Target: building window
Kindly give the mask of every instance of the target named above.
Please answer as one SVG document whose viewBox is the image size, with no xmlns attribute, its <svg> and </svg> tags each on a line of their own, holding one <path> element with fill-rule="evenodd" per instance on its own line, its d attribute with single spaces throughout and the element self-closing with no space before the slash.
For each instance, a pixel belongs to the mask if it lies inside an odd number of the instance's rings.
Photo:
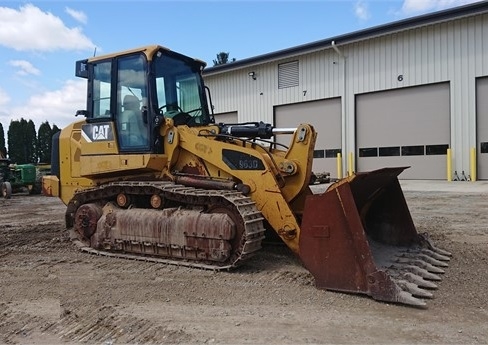
<svg viewBox="0 0 488 345">
<path fill-rule="evenodd" d="M 359 148 L 359 157 L 376 157 L 401 156 L 410 156 L 433 155 L 445 155 L 450 145 L 445 145 L 426 145 L 424 150 L 424 145 L 402 146 L 401 149 L 397 146 L 393 147 L 381 147 L 377 148 L 373 147 L 369 148 Z M 484 149 L 488 152 L 488 142 Z M 481 153 L 483 153 L 483 144 L 481 147 Z"/>
<path fill-rule="evenodd" d="M 424 154 L 424 146 L 422 145 L 416 145 L 412 146 L 402 146 L 401 151 L 402 156 L 425 155 Z"/>
<path fill-rule="evenodd" d="M 447 154 L 447 150 L 449 147 L 449 145 L 426 145 L 426 155 L 443 155 Z"/>
<path fill-rule="evenodd" d="M 323 158 L 325 157 L 324 152 L 324 150 L 314 150 L 313 157 L 314 158 Z"/>
<path fill-rule="evenodd" d="M 480 145 L 480 152 L 483 153 L 488 153 L 488 142 L 481 142 Z"/>
<path fill-rule="evenodd" d="M 341 149 L 326 149 L 325 152 L 325 157 L 328 158 L 336 158 L 339 153 L 341 153 Z"/>
<path fill-rule="evenodd" d="M 278 65 L 278 88 L 281 89 L 290 87 L 294 87 L 299 85 L 299 64 L 298 60 L 281 64 Z"/>
<path fill-rule="evenodd" d="M 391 156 L 400 156 L 400 147 L 380 147 L 379 150 L 379 155 L 380 157 Z"/>
<path fill-rule="evenodd" d="M 378 149 L 376 148 L 360 148 L 359 151 L 359 157 L 377 157 L 378 155 Z"/>
</svg>

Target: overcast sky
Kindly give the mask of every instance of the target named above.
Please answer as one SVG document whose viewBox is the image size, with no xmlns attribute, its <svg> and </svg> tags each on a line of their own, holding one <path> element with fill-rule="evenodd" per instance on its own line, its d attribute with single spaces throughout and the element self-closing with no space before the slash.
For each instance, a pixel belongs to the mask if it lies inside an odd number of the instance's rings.
<svg viewBox="0 0 488 345">
<path fill-rule="evenodd" d="M 270 1 L 263 0 L 233 1 L 229 0 L 213 1 L 129 1 L 119 0 L 45 1 L 0 1 L 0 119 L 6 134 L 11 120 L 32 119 L 37 127 L 46 120 L 62 128 L 74 120 L 76 110 L 85 108 L 86 80 L 74 77 L 75 61 L 99 54 L 128 49 L 150 44 L 159 44 L 176 51 L 206 61 L 210 67 L 218 52 L 225 51 L 238 60 L 292 47 L 423 14 L 475 2 L 475 0 L 360 0 Z"/>
</svg>

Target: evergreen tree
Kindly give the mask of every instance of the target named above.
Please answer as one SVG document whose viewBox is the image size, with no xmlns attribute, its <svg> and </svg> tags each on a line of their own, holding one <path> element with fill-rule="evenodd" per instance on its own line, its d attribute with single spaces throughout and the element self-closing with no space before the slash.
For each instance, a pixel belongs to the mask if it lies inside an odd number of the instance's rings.
<svg viewBox="0 0 488 345">
<path fill-rule="evenodd" d="M 51 136 L 60 131 L 61 129 L 59 128 L 54 124 L 53 123 L 52 132 Z"/>
<path fill-rule="evenodd" d="M 51 158 L 52 136 L 52 130 L 50 125 L 48 121 L 41 123 L 39 129 L 37 139 L 37 150 L 39 162 L 44 163 L 50 163 Z"/>
<path fill-rule="evenodd" d="M 23 155 L 22 148 L 23 137 L 21 129 L 20 121 L 16 120 L 11 120 L 7 135 L 8 137 L 7 141 L 8 141 L 9 152 L 9 157 L 12 162 L 19 162 L 23 159 Z"/>
<path fill-rule="evenodd" d="M 3 126 L 0 122 L 0 150 L 3 152 L 6 146 L 4 145 L 6 144 L 5 139 L 5 135 Z"/>
<path fill-rule="evenodd" d="M 227 52 L 221 52 L 216 55 L 217 59 L 215 60 L 213 60 L 214 66 L 219 65 L 226 64 L 230 62 L 235 62 L 236 60 L 235 58 L 231 58 L 233 59 L 229 61 L 229 53 Z"/>
<path fill-rule="evenodd" d="M 27 158 L 26 163 L 32 163 L 34 164 L 38 163 L 37 142 L 37 136 L 34 122 L 31 120 L 29 120 L 26 125 L 26 131 L 25 129 L 26 136 Z"/>
<path fill-rule="evenodd" d="M 8 134 L 9 157 L 11 161 L 18 164 L 31 163 L 37 163 L 37 158 L 36 143 L 37 139 L 35 126 L 32 120 L 27 121 L 21 117 L 21 120 L 12 120 L 9 127 Z"/>
</svg>

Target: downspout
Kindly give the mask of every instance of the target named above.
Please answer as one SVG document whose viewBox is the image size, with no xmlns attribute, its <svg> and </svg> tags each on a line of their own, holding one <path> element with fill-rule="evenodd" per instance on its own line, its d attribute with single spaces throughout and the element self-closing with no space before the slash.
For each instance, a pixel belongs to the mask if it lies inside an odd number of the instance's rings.
<svg viewBox="0 0 488 345">
<path fill-rule="evenodd" d="M 346 94 L 346 58 L 343 53 L 339 49 L 335 43 L 335 41 L 332 41 L 331 44 L 332 47 L 342 60 L 342 71 L 343 85 L 341 105 L 341 140 L 342 150 L 344 150 L 343 155 L 342 153 L 343 161 L 342 163 L 344 167 L 344 159 L 347 163 L 347 157 L 349 157 L 347 150 L 346 143 Z M 354 172 L 353 165 L 342 170 L 345 172 L 347 171 L 349 176 L 353 170 Z"/>
</svg>

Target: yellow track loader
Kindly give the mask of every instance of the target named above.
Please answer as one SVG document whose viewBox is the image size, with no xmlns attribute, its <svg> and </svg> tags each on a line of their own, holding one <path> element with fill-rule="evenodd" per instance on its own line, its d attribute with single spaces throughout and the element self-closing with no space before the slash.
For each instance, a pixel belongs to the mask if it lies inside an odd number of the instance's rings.
<svg viewBox="0 0 488 345">
<path fill-rule="evenodd" d="M 232 269 L 242 264 L 260 249 L 267 229 L 275 232 L 312 274 L 318 288 L 369 295 L 377 300 L 420 306 L 424 306 L 449 259 L 450 254 L 435 247 L 427 237 L 416 232 L 397 177 L 405 168 L 387 168 L 351 176 L 334 183 L 323 194 L 313 194 L 309 188 L 314 147 L 317 134 L 312 124 L 302 124 L 293 129 L 277 128 L 262 122 L 234 123 L 215 123 L 209 90 L 203 84 L 202 73 L 205 63 L 157 45 L 76 61 L 76 76 L 87 79 L 87 109 L 76 112 L 83 119 L 68 126 L 53 137 L 52 175 L 43 177 L 44 194 L 60 197 L 67 206 L 65 221 L 79 247 L 85 252 L 216 270 Z M 273 139 L 282 134 L 293 135 L 289 146 L 280 145 Z"/>
</svg>

